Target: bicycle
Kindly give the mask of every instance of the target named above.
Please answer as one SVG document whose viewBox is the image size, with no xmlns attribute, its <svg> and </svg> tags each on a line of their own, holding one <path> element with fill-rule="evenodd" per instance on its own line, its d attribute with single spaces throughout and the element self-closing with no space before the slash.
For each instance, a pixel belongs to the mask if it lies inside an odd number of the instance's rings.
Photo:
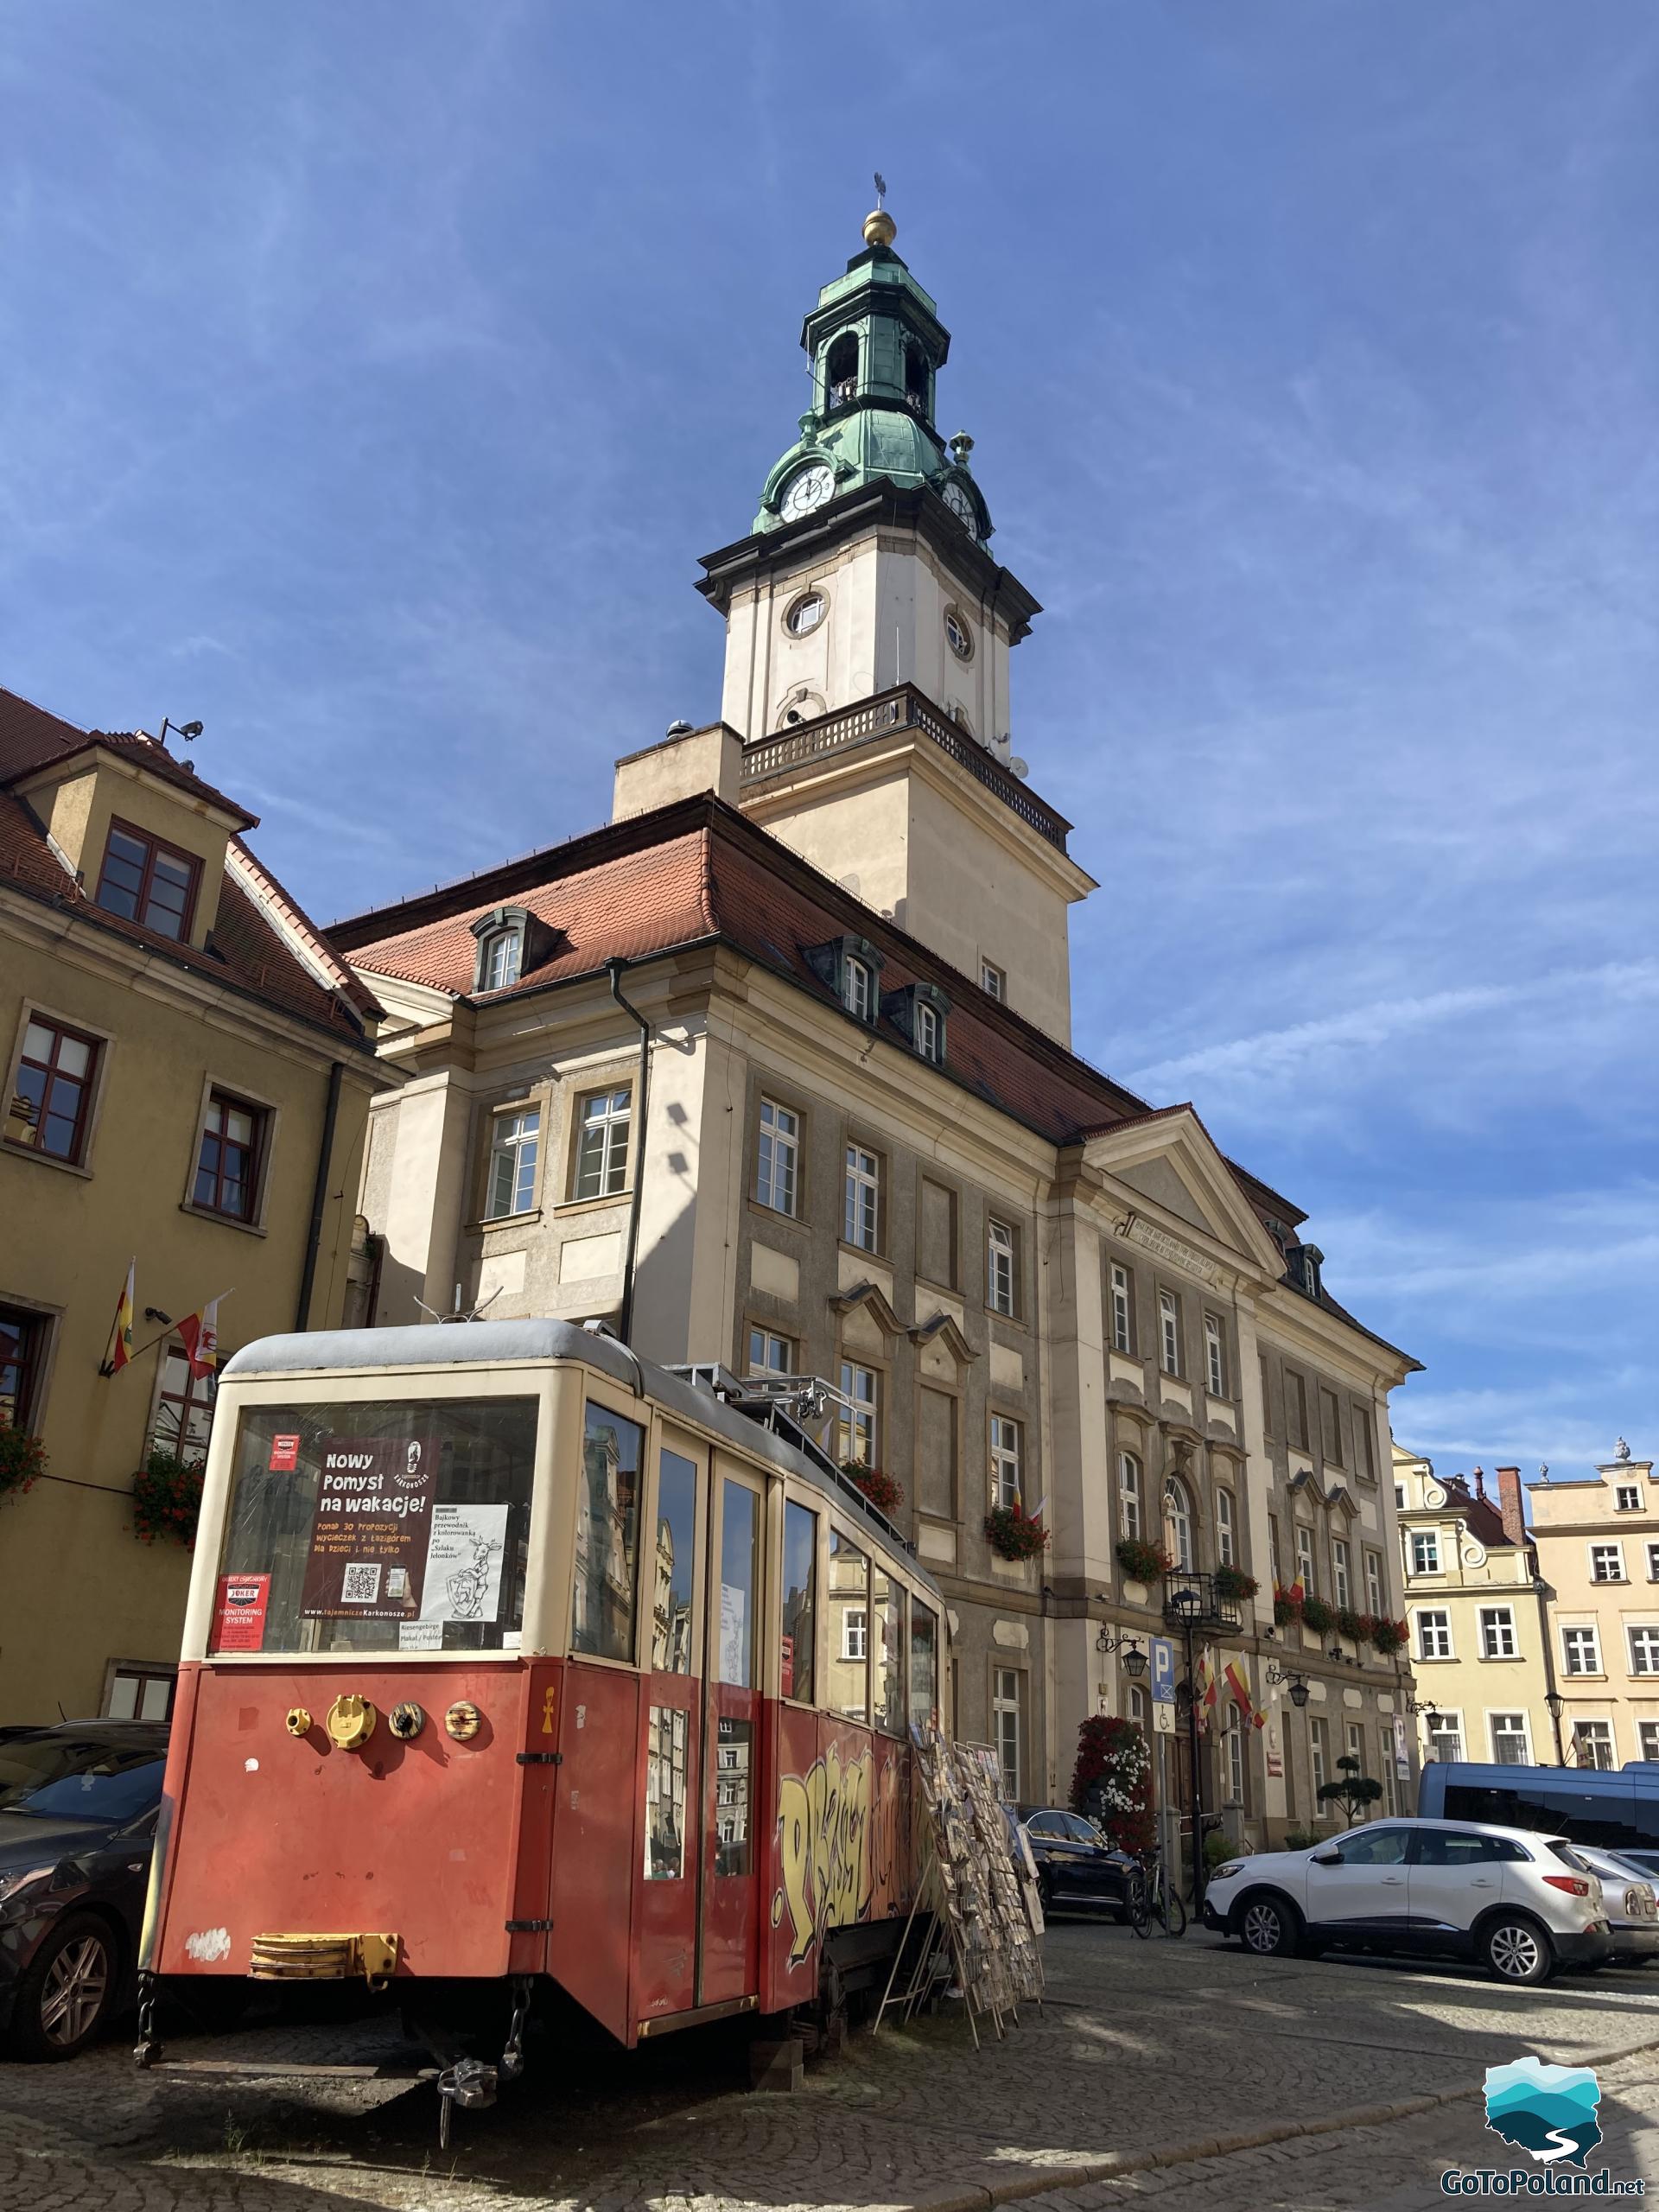
<svg viewBox="0 0 1659 2212">
<path fill-rule="evenodd" d="M 1149 1941 L 1154 1919 L 1168 1938 L 1178 1939 L 1185 1935 L 1188 1915 L 1178 1885 L 1172 1881 L 1156 1849 L 1145 1853 L 1136 1862 L 1130 1875 L 1126 1901 L 1126 1916 L 1137 1937 Z"/>
</svg>

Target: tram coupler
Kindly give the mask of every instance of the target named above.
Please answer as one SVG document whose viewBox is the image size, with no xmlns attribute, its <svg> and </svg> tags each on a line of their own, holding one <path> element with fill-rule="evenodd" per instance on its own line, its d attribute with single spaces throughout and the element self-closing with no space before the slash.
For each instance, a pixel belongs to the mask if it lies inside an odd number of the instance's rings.
<svg viewBox="0 0 1659 2212">
<path fill-rule="evenodd" d="M 488 2109 L 497 2101 L 499 2074 L 496 2067 L 474 2058 L 461 2058 L 439 2074 L 436 2085 L 440 2100 L 439 2148 L 448 2148 L 451 2113 L 455 2106 L 466 2110 Z"/>
<path fill-rule="evenodd" d="M 147 1972 L 139 1976 L 138 2022 L 138 2038 L 132 2053 L 135 2064 L 141 2070 L 147 2070 L 157 2064 L 164 2056 L 164 2045 L 154 2032 L 156 2000 L 156 1977 Z"/>
</svg>

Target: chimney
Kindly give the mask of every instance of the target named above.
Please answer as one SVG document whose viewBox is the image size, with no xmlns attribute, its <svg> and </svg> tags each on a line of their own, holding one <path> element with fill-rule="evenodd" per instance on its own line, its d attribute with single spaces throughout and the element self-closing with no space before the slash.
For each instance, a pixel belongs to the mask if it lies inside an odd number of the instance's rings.
<svg viewBox="0 0 1659 2212">
<path fill-rule="evenodd" d="M 1511 1542 L 1520 1546 L 1527 1541 L 1519 1469 L 1516 1466 L 1499 1466 L 1495 1470 L 1498 1484 L 1501 1515 L 1506 1535 Z"/>
</svg>

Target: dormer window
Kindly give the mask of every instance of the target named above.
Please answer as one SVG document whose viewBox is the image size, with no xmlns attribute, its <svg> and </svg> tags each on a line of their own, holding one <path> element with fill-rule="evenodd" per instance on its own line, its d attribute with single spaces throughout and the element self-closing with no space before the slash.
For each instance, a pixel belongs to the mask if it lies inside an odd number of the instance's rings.
<svg viewBox="0 0 1659 2212">
<path fill-rule="evenodd" d="M 918 982 L 883 995 L 880 1011 L 906 1037 L 918 1056 L 932 1065 L 943 1066 L 946 1061 L 949 1001 L 936 986 Z"/>
<path fill-rule="evenodd" d="M 826 396 L 828 405 L 833 408 L 849 404 L 856 395 L 859 371 L 859 344 L 855 333 L 842 333 L 832 341 L 826 357 Z"/>
<path fill-rule="evenodd" d="M 850 934 L 804 949 L 804 957 L 817 976 L 833 994 L 844 1010 L 862 1024 L 874 1027 L 879 1009 L 879 976 L 885 958 L 877 948 L 861 937 Z"/>
<path fill-rule="evenodd" d="M 482 995 L 512 988 L 548 957 L 556 932 L 526 909 L 503 906 L 477 918 L 470 925 L 478 947 L 472 989 Z"/>
<path fill-rule="evenodd" d="M 101 908 L 174 939 L 188 940 L 194 908 L 201 864 L 197 858 L 155 837 L 129 823 L 112 820 L 94 901 Z"/>
<path fill-rule="evenodd" d="M 871 1019 L 874 999 L 874 973 L 869 965 L 861 957 L 848 956 L 842 963 L 842 998 L 845 1009 L 861 1021 L 868 1022 Z"/>
<path fill-rule="evenodd" d="M 918 1055 L 936 1065 L 943 1058 L 943 1023 L 936 1007 L 925 1002 L 917 1006 L 915 1021 L 915 1046 Z"/>
<path fill-rule="evenodd" d="M 518 982 L 522 968 L 523 933 L 516 925 L 496 931 L 485 939 L 480 952 L 480 988 L 488 992 L 507 988 Z"/>
</svg>

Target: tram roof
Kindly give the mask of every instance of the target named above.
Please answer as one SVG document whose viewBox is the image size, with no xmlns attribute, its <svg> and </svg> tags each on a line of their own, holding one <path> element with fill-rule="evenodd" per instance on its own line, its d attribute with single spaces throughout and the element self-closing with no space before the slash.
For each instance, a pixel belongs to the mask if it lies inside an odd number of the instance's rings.
<svg viewBox="0 0 1659 2212">
<path fill-rule="evenodd" d="M 831 1477 L 804 1452 L 712 1393 L 632 1352 L 616 1338 L 548 1317 L 286 1333 L 257 1339 L 235 1351 L 220 1370 L 223 1377 L 327 1376 L 339 1372 L 432 1369 L 453 1366 L 516 1366 L 558 1361 L 582 1362 L 677 1414 L 824 1492 L 848 1513 L 862 1520 L 872 1541 L 900 1555 L 905 1568 L 938 1597 L 938 1584 L 912 1552 L 893 1538 L 853 1485 Z"/>
</svg>

